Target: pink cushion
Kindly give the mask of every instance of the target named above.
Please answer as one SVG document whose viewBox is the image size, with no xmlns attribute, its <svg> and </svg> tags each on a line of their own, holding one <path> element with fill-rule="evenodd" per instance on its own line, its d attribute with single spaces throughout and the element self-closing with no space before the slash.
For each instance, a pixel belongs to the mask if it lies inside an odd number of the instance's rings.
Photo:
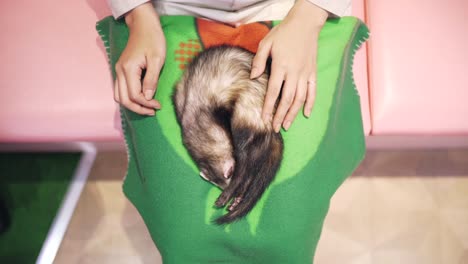
<svg viewBox="0 0 468 264">
<path fill-rule="evenodd" d="M 0 67 L 0 142 L 31 142 L 83 140 L 120 140 L 120 132 L 114 128 L 115 105 L 112 95 L 112 83 L 108 65 L 102 45 L 95 30 L 95 21 L 109 14 L 105 1 L 67 1 L 46 0 L 42 1 L 7 1 L 1 5 L 0 24 L 4 25 L 2 41 L 0 43 L 0 56 L 2 60 Z"/>
<path fill-rule="evenodd" d="M 0 44 L 0 56 L 3 62 L 0 66 L 0 142 L 57 142 L 81 140 L 86 141 L 121 141 L 120 122 L 116 105 L 113 100 L 112 81 L 104 49 L 95 30 L 95 21 L 111 14 L 103 0 L 75 1 L 42 0 L 44 1 L 6 1 L 1 8 L 0 22 L 4 27 L 4 36 Z M 358 52 L 355 61 L 355 76 L 361 95 L 366 131 L 370 131 L 368 107 L 365 47 Z M 354 15 L 363 18 L 363 0 L 354 0 Z"/>
<path fill-rule="evenodd" d="M 367 1 L 367 13 L 371 34 L 369 50 L 371 99 L 373 135 L 410 134 L 468 134 L 468 108 L 467 104 L 468 92 L 468 25 L 466 18 L 468 7 L 468 0 L 440 1 L 414 0 L 415 1 L 395 0 L 393 1 Z"/>
<path fill-rule="evenodd" d="M 362 46 L 355 56 L 353 69 L 355 82 L 358 89 L 361 101 L 361 106 L 363 121 L 364 131 L 366 135 L 369 135 L 371 129 L 370 114 L 368 80 L 367 67 L 367 42 L 362 45 Z M 357 17 L 366 23 L 365 16 L 364 0 L 352 0 L 352 15 Z M 372 36 L 372 29 L 371 34 Z"/>
</svg>

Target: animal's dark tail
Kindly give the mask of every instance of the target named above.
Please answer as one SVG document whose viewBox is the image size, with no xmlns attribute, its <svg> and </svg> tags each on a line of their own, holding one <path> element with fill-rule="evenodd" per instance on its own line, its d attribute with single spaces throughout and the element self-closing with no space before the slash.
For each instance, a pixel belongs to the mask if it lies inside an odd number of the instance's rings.
<svg viewBox="0 0 468 264">
<path fill-rule="evenodd" d="M 236 72 L 232 79 L 241 79 L 229 86 L 229 94 L 238 95 L 233 101 L 230 125 L 235 162 L 234 171 L 229 184 L 218 198 L 215 204 L 219 207 L 223 207 L 231 201 L 228 213 L 215 220 L 219 224 L 226 224 L 237 220 L 248 214 L 256 204 L 274 178 L 282 160 L 283 142 L 280 134 L 274 132 L 271 122 L 264 122 L 261 117 L 268 81 L 267 71 L 259 77 L 251 80 L 249 76 L 251 71 L 250 66 L 253 57 L 252 53 L 245 65 L 244 71 Z M 220 96 L 220 102 L 225 98 L 230 96 Z"/>
<path fill-rule="evenodd" d="M 233 122 L 231 127 L 233 136 L 234 152 L 236 163 L 230 184 L 223 191 L 216 202 L 216 206 L 222 207 L 232 200 L 230 207 L 230 211 L 216 220 L 216 224 L 226 224 L 237 220 L 243 217 L 249 213 L 261 197 L 275 176 L 281 162 L 283 150 L 283 143 L 281 135 L 275 132 L 270 128 L 260 132 L 257 128 L 249 128 L 244 125 Z"/>
</svg>

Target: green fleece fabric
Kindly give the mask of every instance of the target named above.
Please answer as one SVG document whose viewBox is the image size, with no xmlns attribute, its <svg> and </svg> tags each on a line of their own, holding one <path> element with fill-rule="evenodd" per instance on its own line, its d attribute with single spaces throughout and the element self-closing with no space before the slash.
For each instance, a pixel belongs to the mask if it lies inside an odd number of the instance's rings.
<svg viewBox="0 0 468 264">
<path fill-rule="evenodd" d="M 311 263 L 319 240 L 324 219 L 328 211 L 330 199 L 337 189 L 353 171 L 364 157 L 365 147 L 359 97 L 353 80 L 352 67 L 355 52 L 368 37 L 368 29 L 359 19 L 348 17 L 329 20 L 320 33 L 317 66 L 317 93 L 311 117 L 307 119 L 300 113 L 288 131 L 281 131 L 285 145 L 283 161 L 275 179 L 252 211 L 243 220 L 224 226 L 217 226 L 211 221 L 226 213 L 225 209 L 217 209 L 213 205 L 221 190 L 201 178 L 197 167 L 182 144 L 181 129 L 177 122 L 171 97 L 175 84 L 182 74 L 184 67 L 181 53 L 196 54 L 180 48 L 189 47 L 203 49 L 204 45 L 196 18 L 185 16 L 162 16 L 161 21 L 167 42 L 166 62 L 160 76 L 156 97 L 161 102 L 162 108 L 154 117 L 142 116 L 120 107 L 122 125 L 127 147 L 129 161 L 127 174 L 123 186 L 124 193 L 135 206 L 143 218 L 165 264 L 180 263 Z M 113 74 L 115 79 L 114 66 L 126 44 L 128 37 L 128 29 L 124 22 L 109 17 L 98 22 L 97 29 L 105 44 Z M 270 27 L 280 23 L 276 20 Z M 236 39 L 240 36 L 228 36 Z"/>
</svg>

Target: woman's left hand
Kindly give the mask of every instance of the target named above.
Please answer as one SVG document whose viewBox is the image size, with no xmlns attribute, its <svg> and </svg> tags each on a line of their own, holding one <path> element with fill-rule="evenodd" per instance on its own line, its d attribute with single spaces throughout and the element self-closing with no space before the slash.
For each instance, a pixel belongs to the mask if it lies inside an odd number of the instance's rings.
<svg viewBox="0 0 468 264">
<path fill-rule="evenodd" d="M 315 98 L 315 85 L 317 44 L 320 31 L 329 15 L 326 11 L 305 0 L 298 0 L 281 23 L 270 31 L 260 43 L 256 54 L 253 60 L 251 78 L 256 78 L 264 72 L 266 63 L 269 56 L 272 58 L 271 71 L 261 118 L 266 122 L 272 120 L 274 131 L 279 132 L 281 125 L 287 131 L 300 109 L 304 105 L 304 115 L 309 118 Z M 273 118 L 274 106 L 281 91 L 282 94 L 275 114 Z"/>
</svg>

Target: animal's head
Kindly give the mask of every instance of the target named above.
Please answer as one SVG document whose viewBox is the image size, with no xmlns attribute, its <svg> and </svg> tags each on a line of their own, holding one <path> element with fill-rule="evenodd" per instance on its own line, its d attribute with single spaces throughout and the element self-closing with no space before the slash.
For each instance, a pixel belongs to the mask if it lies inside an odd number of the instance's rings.
<svg viewBox="0 0 468 264">
<path fill-rule="evenodd" d="M 230 157 L 228 158 L 216 159 L 212 159 L 207 162 L 200 162 L 199 168 L 200 170 L 200 176 L 206 180 L 216 185 L 222 189 L 226 188 L 230 183 L 234 168 L 234 159 Z"/>
<path fill-rule="evenodd" d="M 233 172 L 235 163 L 233 155 L 233 149 L 230 136 L 226 128 L 218 125 L 211 115 L 209 111 L 198 111 L 197 117 L 191 119 L 184 117 L 186 122 L 183 125 L 183 142 L 198 167 L 200 171 L 200 176 L 223 189 L 229 184 L 231 176 Z"/>
</svg>

